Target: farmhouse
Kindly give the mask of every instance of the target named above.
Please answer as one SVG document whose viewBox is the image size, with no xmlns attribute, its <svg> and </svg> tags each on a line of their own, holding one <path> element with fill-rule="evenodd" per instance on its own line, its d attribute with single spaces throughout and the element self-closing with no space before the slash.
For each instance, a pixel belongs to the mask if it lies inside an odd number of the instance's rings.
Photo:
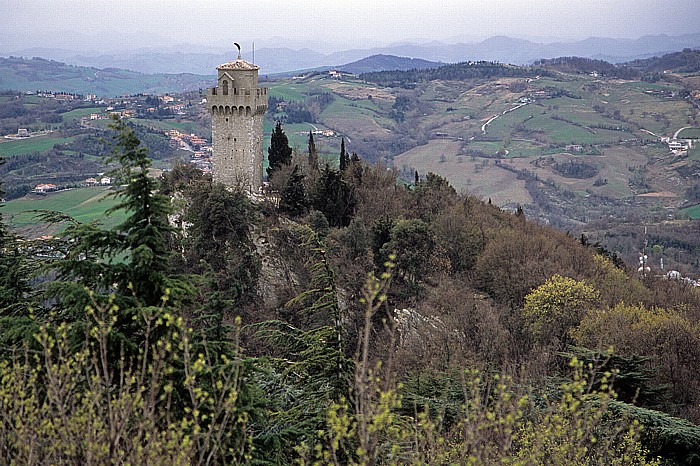
<svg viewBox="0 0 700 466">
<path fill-rule="evenodd" d="M 680 155 L 681 152 L 684 153 L 693 147 L 693 141 L 690 139 L 676 140 L 678 139 L 672 139 L 668 141 L 668 146 L 671 151 L 677 155 Z"/>
<path fill-rule="evenodd" d="M 51 191 L 55 191 L 58 187 L 54 184 L 38 184 L 34 189 L 32 192 L 42 194 L 44 194 Z"/>
</svg>

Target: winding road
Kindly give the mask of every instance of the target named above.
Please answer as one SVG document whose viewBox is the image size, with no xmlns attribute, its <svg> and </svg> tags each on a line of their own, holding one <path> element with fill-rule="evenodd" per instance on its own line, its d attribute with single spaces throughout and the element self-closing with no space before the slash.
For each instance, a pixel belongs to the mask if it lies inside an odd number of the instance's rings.
<svg viewBox="0 0 700 466">
<path fill-rule="evenodd" d="M 674 134 L 673 139 L 677 139 L 680 132 L 686 129 L 695 128 L 692 126 L 687 126 L 682 128 L 681 128 Z"/>
<path fill-rule="evenodd" d="M 482 126 L 482 130 L 483 134 L 487 134 L 486 128 L 489 124 L 502 115 L 505 115 L 522 107 L 527 105 L 527 103 L 521 103 L 510 109 L 503 111 L 502 114 L 499 114 L 491 118 L 486 122 Z"/>
</svg>

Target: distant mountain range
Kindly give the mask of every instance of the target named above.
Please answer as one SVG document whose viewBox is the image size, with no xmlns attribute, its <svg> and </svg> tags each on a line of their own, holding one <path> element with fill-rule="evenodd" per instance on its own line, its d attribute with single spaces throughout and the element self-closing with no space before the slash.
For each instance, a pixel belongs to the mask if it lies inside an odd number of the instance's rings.
<svg viewBox="0 0 700 466">
<path fill-rule="evenodd" d="M 40 58 L 27 59 L 16 57 L 0 58 L 0 90 L 34 91 L 39 90 L 108 96 L 127 94 L 179 92 L 206 88 L 214 84 L 215 76 L 189 73 L 157 73 L 149 74 L 122 69 L 113 66 L 104 68 L 70 65 L 59 61 Z M 700 50 L 686 50 L 617 64 L 598 59 L 570 56 L 564 56 L 553 59 L 538 59 L 535 64 L 543 70 L 549 69 L 567 73 L 589 73 L 595 71 L 604 76 L 637 79 L 645 73 L 672 70 L 683 72 L 700 72 Z M 436 79 L 454 79 L 445 76 L 471 76 L 476 70 L 467 63 L 452 64 L 384 54 L 377 54 L 335 67 L 316 67 L 308 70 L 321 71 L 334 68 L 356 74 L 364 74 L 365 78 L 375 82 L 394 81 L 410 81 Z M 484 66 L 496 67 L 510 76 L 518 73 L 521 68 L 504 65 L 495 65 L 487 61 Z M 405 72 L 400 75 L 386 74 L 390 71 Z M 279 73 L 280 76 L 290 76 L 297 73 Z M 368 77 L 368 73 L 381 74 L 381 76 Z M 410 75 L 404 71 L 410 71 L 416 76 Z"/>
<path fill-rule="evenodd" d="M 539 59 L 573 56 L 600 59 L 615 63 L 647 58 L 684 49 L 700 47 L 700 33 L 676 36 L 660 35 L 643 37 L 635 39 L 591 38 L 578 41 L 543 43 L 503 36 L 495 36 L 479 42 L 450 44 L 436 41 L 423 43 L 400 43 L 382 47 L 346 50 L 329 53 L 320 53 L 309 48 L 295 49 L 283 47 L 257 49 L 254 58 L 252 50 L 245 53 L 244 58 L 259 65 L 263 74 L 270 74 L 325 67 L 337 67 L 376 55 L 389 55 L 419 59 L 435 62 L 453 63 L 472 60 L 485 60 L 524 65 Z M 191 45 L 181 45 L 178 50 L 166 49 L 138 49 L 125 52 L 102 54 L 88 54 L 64 49 L 36 48 L 18 50 L 4 54 L 25 57 L 40 57 L 63 61 L 70 64 L 100 68 L 119 68 L 145 73 L 174 73 L 211 74 L 218 64 L 228 61 L 238 53 L 230 50 L 219 54 L 210 50 L 200 51 Z"/>
</svg>

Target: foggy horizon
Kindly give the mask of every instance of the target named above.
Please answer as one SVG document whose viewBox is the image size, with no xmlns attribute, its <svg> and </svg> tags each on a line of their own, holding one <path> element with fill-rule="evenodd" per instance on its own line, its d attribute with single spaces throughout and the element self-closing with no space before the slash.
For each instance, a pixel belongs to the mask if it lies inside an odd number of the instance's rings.
<svg viewBox="0 0 700 466">
<path fill-rule="evenodd" d="M 565 0 L 506 0 L 476 1 L 437 0 L 429 3 L 407 0 L 397 7 L 387 0 L 349 1 L 332 5 L 318 0 L 291 0 L 283 4 L 267 0 L 212 1 L 205 4 L 181 0 L 153 0 L 144 4 L 133 0 L 113 1 L 54 0 L 49 4 L 36 0 L 8 0 L 3 9 L 7 23 L 13 26 L 0 32 L 0 54 L 40 47 L 99 53 L 142 48 L 192 46 L 221 50 L 232 50 L 234 42 L 240 42 L 244 49 L 271 47 L 307 48 L 324 53 L 345 49 L 380 47 L 396 43 L 436 41 L 446 43 L 479 42 L 494 36 L 506 36 L 544 43 L 577 41 L 591 37 L 633 39 L 651 35 L 678 36 L 700 32 L 700 11 L 692 0 L 651 1 Z"/>
</svg>

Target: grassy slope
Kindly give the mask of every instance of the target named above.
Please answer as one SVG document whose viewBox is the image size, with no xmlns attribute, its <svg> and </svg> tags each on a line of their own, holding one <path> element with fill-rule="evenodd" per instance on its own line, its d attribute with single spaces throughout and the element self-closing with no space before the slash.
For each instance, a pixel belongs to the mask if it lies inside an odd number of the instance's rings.
<svg viewBox="0 0 700 466">
<path fill-rule="evenodd" d="M 0 89 L 9 89 L 25 91 L 32 90 L 44 90 L 85 94 L 92 93 L 103 96 L 113 96 L 127 94 L 184 91 L 203 87 L 214 77 L 201 75 L 185 74 L 172 75 L 162 74 L 148 75 L 125 70 L 111 69 L 100 70 L 93 68 L 68 65 L 60 62 L 35 59 L 29 60 L 13 58 L 0 58 Z"/>
<path fill-rule="evenodd" d="M 682 210 L 682 212 L 692 219 L 699 219 L 700 217 L 700 204 L 699 204 Z"/>
<path fill-rule="evenodd" d="M 510 202 L 527 203 L 530 199 L 521 182 L 509 178 L 511 174 L 479 158 L 469 157 L 469 152 L 492 156 L 503 146 L 508 152 L 507 159 L 514 160 L 516 168 L 534 169 L 527 159 L 545 156 L 560 160 L 575 157 L 591 157 L 584 154 L 562 154 L 564 144 L 596 145 L 603 154 L 590 160 L 600 168 L 599 176 L 582 180 L 564 178 L 545 165 L 536 170 L 542 179 L 553 179 L 563 187 L 584 195 L 588 191 L 623 199 L 636 194 L 630 188 L 630 165 L 644 166 L 649 160 L 669 158 L 665 148 L 653 146 L 619 147 L 621 141 L 654 138 L 640 128 L 662 135 L 670 135 L 685 124 L 691 111 L 688 102 L 669 95 L 679 89 L 675 84 L 596 79 L 586 75 L 562 76 L 558 78 L 542 78 L 529 81 L 525 92 L 510 92 L 510 85 L 524 80 L 507 78 L 469 83 L 442 81 L 430 82 L 416 94 L 402 89 L 381 88 L 367 89 L 367 84 L 323 79 L 307 82 L 277 82 L 271 85 L 271 94 L 290 100 L 302 100 L 322 90 L 333 92 L 335 99 L 320 115 L 321 122 L 347 136 L 380 140 L 395 130 L 396 122 L 386 117 L 393 100 L 384 99 L 382 104 L 362 97 L 368 94 L 391 96 L 403 93 L 417 95 L 420 108 L 409 125 L 429 138 L 441 133 L 454 141 L 446 144 L 437 139 L 395 158 L 396 167 L 416 168 L 421 173 L 431 171 L 445 175 L 457 188 L 494 198 L 497 203 Z M 539 100 L 511 112 L 520 98 L 530 93 L 553 88 L 562 89 L 572 95 Z M 285 125 L 291 143 L 305 152 L 306 136 L 296 134 L 298 125 Z M 653 166 L 647 177 L 652 180 L 652 190 L 665 190 L 669 184 L 665 178 L 656 176 Z M 327 144 L 331 155 L 338 151 L 332 141 L 321 140 L 321 144 Z M 487 120 L 497 115 L 483 135 L 481 127 Z M 592 186 L 598 177 L 608 181 L 604 186 Z M 526 133 L 516 132 L 517 127 L 526 129 Z M 664 177 L 674 176 L 666 170 Z M 266 124 L 266 135 L 272 129 Z M 663 91 L 658 95 L 649 93 Z"/>
<path fill-rule="evenodd" d="M 52 148 L 55 144 L 60 143 L 68 142 L 76 138 L 73 137 L 64 138 L 62 138 L 50 134 L 17 140 L 4 140 L 0 139 L 0 157 L 10 157 L 15 155 L 24 154 L 35 152 L 43 152 Z"/>
<path fill-rule="evenodd" d="M 109 188 L 101 187 L 87 187 L 51 193 L 44 196 L 30 196 L 10 201 L 1 208 L 4 220 L 10 228 L 28 237 L 33 237 L 57 232 L 58 228 L 36 227 L 35 214 L 27 211 L 36 210 L 45 210 L 60 211 L 73 217 L 82 224 L 96 220 L 107 226 L 112 226 L 121 222 L 125 215 L 121 212 L 115 212 L 109 216 L 105 216 L 105 211 L 115 205 L 118 201 L 113 197 L 107 195 L 112 192 Z"/>
</svg>

